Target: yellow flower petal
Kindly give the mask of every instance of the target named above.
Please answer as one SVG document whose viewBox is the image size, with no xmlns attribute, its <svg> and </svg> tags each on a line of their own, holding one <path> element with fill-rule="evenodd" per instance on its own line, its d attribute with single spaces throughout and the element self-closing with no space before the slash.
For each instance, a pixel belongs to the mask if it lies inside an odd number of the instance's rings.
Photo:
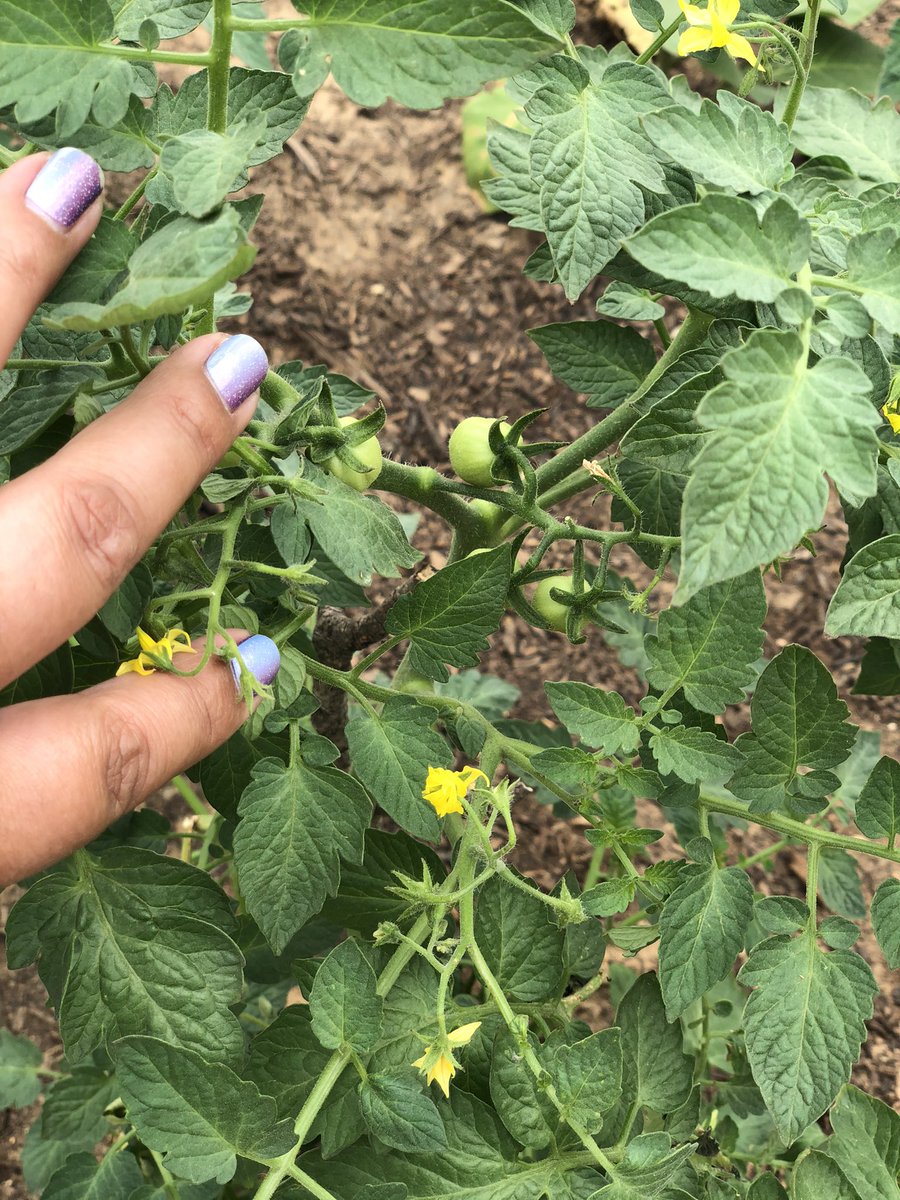
<svg viewBox="0 0 900 1200">
<path fill-rule="evenodd" d="M 724 24 L 729 25 L 733 24 L 738 15 L 740 7 L 740 0 L 710 0 L 710 7 Z"/>
<path fill-rule="evenodd" d="M 427 1073 L 427 1083 L 437 1082 L 445 1097 L 449 1099 L 449 1084 L 456 1072 L 456 1068 L 450 1059 L 442 1054 L 432 1068 Z"/>
<path fill-rule="evenodd" d="M 156 671 L 143 653 L 135 659 L 124 662 L 119 666 L 116 672 L 116 677 L 133 672 L 143 676 L 152 675 Z"/>
<path fill-rule="evenodd" d="M 679 0 L 680 7 L 683 14 L 690 25 L 709 26 L 709 16 L 707 11 L 699 8 L 697 5 L 689 3 L 685 0 Z"/>
<path fill-rule="evenodd" d="M 168 631 L 164 640 L 168 643 L 171 654 L 182 652 L 187 652 L 193 650 L 191 639 L 187 632 L 178 628 L 173 628 Z"/>
<path fill-rule="evenodd" d="M 458 1046 L 467 1045 L 481 1025 L 481 1021 L 468 1023 L 462 1026 L 449 1033 L 448 1040 L 452 1046 Z"/>
<path fill-rule="evenodd" d="M 158 643 L 145 632 L 142 628 L 138 627 L 137 632 L 137 636 L 141 651 L 148 653 L 158 653 Z"/>
<path fill-rule="evenodd" d="M 752 66 L 757 64 L 757 58 L 748 40 L 741 35 L 734 33 L 730 33 L 727 39 L 724 43 L 724 47 L 731 57 L 735 59 L 741 58 L 746 60 Z"/>
<path fill-rule="evenodd" d="M 712 35 L 709 28 L 692 27 L 684 31 L 680 37 L 677 48 L 677 53 L 682 57 L 712 48 Z"/>
<path fill-rule="evenodd" d="M 900 412 L 896 411 L 891 411 L 886 404 L 881 411 L 894 433 L 900 433 Z"/>
<path fill-rule="evenodd" d="M 490 781 L 486 775 L 479 769 L 470 766 L 457 773 L 458 777 L 465 786 L 467 792 L 474 784 L 477 779 L 481 778 L 486 784 L 490 785 Z"/>
<path fill-rule="evenodd" d="M 429 1052 L 429 1047 L 420 1058 L 414 1061 L 411 1065 L 416 1068 L 424 1071 Z"/>
</svg>

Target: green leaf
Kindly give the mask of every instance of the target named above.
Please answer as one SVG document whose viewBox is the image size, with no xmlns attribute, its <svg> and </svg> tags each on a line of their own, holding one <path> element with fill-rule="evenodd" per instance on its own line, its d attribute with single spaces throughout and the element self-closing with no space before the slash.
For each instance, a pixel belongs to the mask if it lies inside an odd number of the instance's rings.
<svg viewBox="0 0 900 1200">
<path fill-rule="evenodd" d="M 490 968 L 510 999 L 527 1003 L 538 1002 L 556 994 L 563 984 L 564 933 L 551 921 L 549 908 L 541 901 L 508 884 L 498 876 L 488 880 L 478 892 L 475 913 L 475 937 Z"/>
<path fill-rule="evenodd" d="M 697 113 L 679 105 L 645 117 L 642 125 L 653 142 L 673 160 L 713 185 L 755 195 L 777 188 L 792 171 L 791 162 L 793 153 L 787 128 L 755 104 L 740 100 L 731 93 L 719 91 L 717 104 L 706 98 Z"/>
<path fill-rule="evenodd" d="M 490 1095 L 493 1105 L 507 1129 L 522 1146 L 534 1150 L 540 1150 L 548 1146 L 556 1134 L 559 1123 L 558 1113 L 544 1091 L 539 1088 L 536 1078 L 523 1058 L 521 1046 L 513 1033 L 504 1028 L 496 1036 L 490 1049 Z M 529 1045 L 540 1061 L 544 1060 L 544 1052 L 536 1037 L 528 1033 Z"/>
<path fill-rule="evenodd" d="M 595 1200 L 654 1200 L 668 1192 L 668 1187 L 680 1169 L 695 1152 L 697 1143 L 691 1142 L 673 1149 L 668 1133 L 657 1132 L 642 1134 L 632 1139 L 626 1147 L 624 1158 L 611 1172 L 613 1181 L 596 1193 Z"/>
<path fill-rule="evenodd" d="M 754 569 L 746 574 L 704 589 L 679 608 L 669 608 L 661 613 L 656 628 L 656 636 L 646 638 L 645 646 L 650 664 L 647 677 L 651 685 L 661 693 L 682 690 L 689 705 L 703 712 L 719 715 L 728 705 L 742 703 L 756 680 L 755 664 L 761 655 L 764 638 L 762 626 L 766 613 L 766 598 L 760 573 Z"/>
<path fill-rule="evenodd" d="M 1 0 L 0 5 L 0 108 L 14 104 L 17 122 L 34 122 L 55 111 L 57 144 L 62 144 L 85 123 L 92 113 L 99 125 L 115 125 L 125 114 L 131 95 L 147 96 L 146 76 L 139 66 L 122 58 L 103 55 L 97 48 L 113 37 L 113 18 L 107 0 Z"/>
<path fill-rule="evenodd" d="M 79 389 L 91 381 L 100 378 L 100 372 L 89 367 L 83 368 L 67 368 L 27 374 L 28 383 L 15 388 L 0 401 L 0 454 L 10 454 L 29 444 L 63 412 L 68 408 Z"/>
<path fill-rule="evenodd" d="M 900 1116 L 887 1105 L 852 1086 L 845 1086 L 841 1091 L 829 1115 L 834 1132 L 827 1145 L 827 1151 L 848 1181 L 865 1200 L 898 1200 L 900 1196 L 897 1179 L 900 1168 Z"/>
<path fill-rule="evenodd" d="M 841 158 L 855 174 L 872 181 L 889 183 L 900 180 L 900 119 L 890 98 L 884 97 L 873 105 L 868 98 L 856 91 L 833 88 L 807 87 L 791 135 L 795 147 L 810 157 L 824 156 Z"/>
<path fill-rule="evenodd" d="M 109 1133 L 109 1123 L 105 1116 L 105 1111 L 118 1095 L 116 1079 L 93 1065 L 74 1067 L 71 1075 L 64 1076 L 53 1083 L 46 1094 L 42 1118 L 42 1134 L 46 1138 L 67 1143 L 73 1150 L 91 1149 Z"/>
<path fill-rule="evenodd" d="M 240 124 L 232 123 L 225 134 L 205 130 L 195 130 L 167 140 L 160 155 L 158 172 L 150 181 L 145 195 L 151 203 L 158 203 L 196 218 L 203 218 L 220 206 L 225 197 L 241 185 L 241 176 L 253 157 L 255 148 L 264 134 L 265 124 L 262 114 L 258 113 Z"/>
<path fill-rule="evenodd" d="M 388 1074 L 370 1074 L 365 1082 L 360 1084 L 359 1094 L 362 1111 L 369 1129 L 373 1136 L 385 1145 L 406 1153 L 430 1153 L 447 1148 L 447 1137 L 435 1103 L 419 1083 Z"/>
<path fill-rule="evenodd" d="M 126 1152 L 106 1155 L 99 1163 L 91 1153 L 79 1153 L 69 1156 L 63 1165 L 54 1173 L 42 1194 L 43 1200 L 131 1200 L 134 1191 L 143 1184 L 143 1176 L 134 1157 Z"/>
<path fill-rule="evenodd" d="M 48 298 L 48 303 L 60 303 L 70 300 L 99 301 L 125 269 L 137 243 L 135 236 L 123 221 L 115 221 L 111 215 L 104 214 L 92 237 L 70 265 Z"/>
<path fill-rule="evenodd" d="M 753 949 L 739 976 L 739 982 L 753 989 L 744 1010 L 744 1031 L 753 1075 L 781 1137 L 789 1144 L 828 1108 L 857 1060 L 877 988 L 868 965 L 853 951 L 824 952 L 809 935 L 795 937 L 780 935 L 765 939 Z"/>
<path fill-rule="evenodd" d="M 850 240 L 847 246 L 846 282 L 860 289 L 859 301 L 871 317 L 891 333 L 900 333 L 900 237 L 896 228 L 887 227 L 860 234 Z"/>
<path fill-rule="evenodd" d="M 72 302 L 54 307 L 47 321 L 56 327 L 75 330 L 101 330 L 115 325 L 140 323 L 167 314 L 178 313 L 201 301 L 227 281 L 243 273 L 253 262 L 256 250 L 247 241 L 236 210 L 227 206 L 214 217 L 201 221 L 181 217 L 165 225 L 142 242 L 129 261 L 128 274 L 122 287 L 105 303 Z"/>
<path fill-rule="evenodd" d="M 398 578 L 402 569 L 416 565 L 422 556 L 411 546 L 395 513 L 378 499 L 360 494 L 324 472 L 313 473 L 308 466 L 306 473 L 325 493 L 320 504 L 304 500 L 297 500 L 297 508 L 305 517 L 315 537 L 327 555 L 342 573 L 354 582 L 368 586 L 376 574 L 386 578 Z"/>
<path fill-rule="evenodd" d="M 636 889 L 636 882 L 633 877 L 623 876 L 603 881 L 582 894 L 581 899 L 585 911 L 590 915 L 604 917 L 611 916 L 625 911 L 634 898 Z"/>
<path fill-rule="evenodd" d="M 250 1044 L 247 1061 L 243 1073 L 244 1077 L 255 1083 L 261 1093 L 274 1097 L 279 1117 L 295 1116 L 303 1105 L 330 1057 L 330 1052 L 322 1047 L 313 1033 L 308 1006 L 290 1005 L 282 1011 L 268 1027 L 256 1036 Z"/>
<path fill-rule="evenodd" d="M 755 1177 L 747 1194 L 747 1200 L 789 1200 L 787 1193 L 774 1175 L 767 1173 Z"/>
<path fill-rule="evenodd" d="M 447 1139 L 447 1148 L 424 1154 L 373 1154 L 370 1145 L 361 1144 L 346 1151 L 338 1158 L 324 1161 L 315 1151 L 300 1157 L 297 1165 L 337 1196 L 365 1197 L 364 1188 L 382 1186 L 387 1177 L 397 1186 L 406 1186 L 409 1200 L 537 1200 L 549 1194 L 556 1200 L 586 1200 L 602 1181 L 602 1176 L 591 1170 L 574 1171 L 558 1169 L 554 1159 L 533 1163 L 521 1160 L 519 1149 L 492 1108 L 458 1088 L 452 1088 L 449 1101 L 439 1104 Z"/>
<path fill-rule="evenodd" d="M 616 1020 L 622 1032 L 624 1098 L 659 1113 L 673 1112 L 686 1101 L 693 1087 L 693 1061 L 684 1053 L 682 1028 L 679 1021 L 669 1022 L 657 976 L 650 972 L 639 977 L 629 989 L 619 1005 Z"/>
<path fill-rule="evenodd" d="M 422 880 L 423 870 L 427 868 L 433 880 L 439 882 L 447 872 L 444 864 L 431 848 L 402 833 L 393 833 L 371 828 L 366 831 L 364 856 L 361 865 L 346 862 L 342 870 L 340 885 L 336 896 L 325 904 L 323 916 L 341 926 L 371 936 L 378 924 L 384 921 L 397 921 L 408 905 L 406 901 L 388 890 L 396 886 L 398 881 L 394 872 L 399 871 L 414 879 Z"/>
<path fill-rule="evenodd" d="M 445 681 L 450 677 L 444 663 L 458 668 L 477 664 L 480 653 L 488 647 L 487 637 L 498 628 L 505 606 L 511 571 L 509 548 L 504 546 L 484 554 L 470 556 L 445 568 L 396 601 L 388 615 L 385 629 L 394 637 L 409 638 L 411 643 L 409 661 L 414 670 L 430 678 Z"/>
<path fill-rule="evenodd" d="M 655 364 L 655 356 L 652 345 L 635 330 L 600 320 L 557 323 L 532 329 L 527 332 L 545 355 L 554 374 L 575 391 L 588 394 L 590 407 L 614 407 L 630 396 L 643 381 Z"/>
<path fill-rule="evenodd" d="M 156 1038 L 128 1036 L 116 1045 L 117 1074 L 129 1117 L 145 1146 L 164 1154 L 164 1163 L 170 1171 L 195 1184 L 213 1179 L 224 1185 L 236 1172 L 238 1155 L 264 1164 L 288 1152 L 295 1143 L 290 1121 L 277 1121 L 274 1100 L 260 1094 L 254 1084 L 241 1079 L 224 1065 L 206 1061 L 191 1050 L 174 1047 Z"/>
<path fill-rule="evenodd" d="M 688 379 L 673 391 L 654 402 L 652 408 L 632 426 L 620 444 L 620 451 L 626 460 L 634 460 L 648 467 L 681 476 L 689 476 L 692 462 L 711 435 L 710 431 L 701 427 L 695 419 L 697 409 L 706 394 L 723 379 L 718 369 Z"/>
<path fill-rule="evenodd" d="M 423 798 L 422 794 L 429 767 L 450 767 L 453 756 L 446 741 L 431 727 L 437 718 L 436 710 L 420 705 L 412 697 L 395 696 L 387 702 L 380 713 L 361 713 L 348 723 L 346 733 L 353 769 L 373 798 L 400 826 L 415 836 L 431 841 L 440 840 L 440 826 L 433 809 Z"/>
<path fill-rule="evenodd" d="M 95 117 L 89 117 L 81 127 L 66 138 L 68 144 L 86 151 L 107 171 L 129 171 L 153 165 L 155 160 L 153 145 L 151 112 L 136 95 L 129 99 L 127 111 L 122 119 L 111 125 L 99 124 Z M 54 150 L 59 144 L 55 120 L 52 114 L 37 122 L 17 125 L 23 136 L 45 149 Z M 129 231 L 124 222 L 115 222 L 124 237 Z M 103 218 L 113 224 L 112 215 Z M 72 298 L 86 299 L 91 297 L 77 296 Z"/>
<path fill-rule="evenodd" d="M 895 19 L 890 32 L 890 41 L 886 49 L 882 70 L 877 89 L 877 96 L 888 96 L 895 100 L 900 98 L 900 26 Z"/>
<path fill-rule="evenodd" d="M 28 1107 L 37 1099 L 42 1089 L 40 1071 L 43 1064 L 43 1052 L 26 1037 L 15 1035 L 5 1028 L 0 1028 L 0 1108 Z"/>
<path fill-rule="evenodd" d="M 567 33 L 575 26 L 576 12 L 573 0 L 513 0 L 516 6 L 524 10 L 530 18 L 540 29 L 562 41 Z"/>
<path fill-rule="evenodd" d="M 100 609 L 98 615 L 104 626 L 121 642 L 126 642 L 135 635 L 135 631 L 142 622 L 145 607 L 153 594 L 154 579 L 150 569 L 143 563 L 138 563 L 126 577 L 113 594 Z"/>
<path fill-rule="evenodd" d="M 870 543 L 858 551 L 846 566 L 841 580 L 830 603 L 826 617 L 826 631 L 830 636 L 851 635 L 900 639 L 900 534 L 892 534 Z"/>
<path fill-rule="evenodd" d="M 619 1029 L 606 1029 L 557 1050 L 549 1068 L 562 1106 L 563 1120 L 567 1117 L 592 1130 L 599 1129 L 604 1115 L 618 1103 L 622 1090 L 623 1055 Z"/>
<path fill-rule="evenodd" d="M 575 299 L 615 254 L 622 240 L 642 224 L 646 215 L 643 188 L 660 195 L 668 189 L 661 156 L 639 125 L 642 116 L 673 104 L 661 74 L 649 67 L 629 62 L 610 62 L 595 83 L 583 65 L 559 57 L 544 68 L 540 86 L 526 105 L 527 120 L 534 130 L 530 156 L 530 174 L 540 190 L 540 211 L 556 269 L 569 299 Z"/>
<path fill-rule="evenodd" d="M 822 1200 L 826 1196 L 831 1200 L 861 1200 L 858 1194 L 832 1159 L 820 1151 L 814 1151 L 800 1158 L 792 1174 L 791 1182 L 795 1200 Z"/>
<path fill-rule="evenodd" d="M 653 731 L 648 743 L 662 775 L 673 774 L 688 783 L 723 783 L 733 774 L 740 761 L 740 753 L 737 748 L 710 732 L 692 727 L 677 725 L 662 727 Z"/>
<path fill-rule="evenodd" d="M 471 94 L 484 82 L 510 74 L 557 47 L 558 39 L 542 32 L 520 10 L 499 0 L 421 0 L 412 6 L 399 0 L 380 0 L 361 6 L 354 0 L 310 0 L 303 6 L 309 20 L 282 40 L 278 53 L 284 70 L 293 73 L 295 89 L 303 96 L 311 94 L 326 77 L 329 67 L 338 85 L 357 104 L 375 108 L 389 97 L 412 109 L 436 107 L 447 98 Z"/>
<path fill-rule="evenodd" d="M 633 756 L 640 742 L 640 728 L 633 709 L 625 704 L 621 696 L 614 692 L 607 692 L 583 683 L 564 683 L 546 682 L 545 689 L 554 712 L 568 731 L 605 755 L 621 753 Z"/>
<path fill-rule="evenodd" d="M 740 736 L 736 744 L 745 759 L 728 785 L 733 794 L 749 802 L 751 811 L 770 811 L 784 805 L 787 788 L 794 782 L 799 767 L 822 771 L 835 767 L 849 756 L 855 739 L 855 729 L 847 722 L 848 708 L 838 697 L 835 684 L 826 668 L 807 648 L 793 645 L 787 647 L 769 662 L 759 679 L 751 705 L 751 731 Z"/>
<path fill-rule="evenodd" d="M 900 881 L 893 879 L 885 879 L 879 885 L 872 900 L 871 917 L 875 935 L 890 968 L 897 969 L 900 965 Z"/>
<path fill-rule="evenodd" d="M 771 204 L 759 220 L 754 205 L 747 200 L 712 192 L 699 202 L 660 213 L 626 243 L 626 249 L 640 263 L 665 277 L 718 297 L 736 296 L 742 299 L 773 303 L 783 291 L 796 286 L 793 276 L 809 258 L 811 239 L 810 226 L 789 201 L 779 198 Z"/>
<path fill-rule="evenodd" d="M 111 0 L 115 21 L 115 31 L 118 37 L 125 41 L 137 41 L 141 24 L 147 20 L 152 20 L 157 28 L 161 39 L 170 39 L 180 37 L 196 28 L 202 23 L 211 7 L 211 0 Z"/>
<path fill-rule="evenodd" d="M 754 332 L 745 345 L 727 353 L 721 361 L 727 380 L 707 394 L 697 411 L 697 421 L 716 431 L 695 460 L 682 512 L 683 560 L 676 599 L 683 601 L 708 584 L 734 577 L 792 551 L 805 533 L 821 524 L 829 491 L 823 472 L 827 471 L 841 491 L 861 498 L 876 492 L 876 411 L 869 398 L 871 385 L 859 366 L 845 358 L 825 357 L 809 368 L 803 343 L 798 334 L 765 329 Z"/>
<path fill-rule="evenodd" d="M 382 997 L 376 993 L 376 978 L 371 965 L 355 940 L 347 939 L 332 950 L 317 972 L 309 998 L 313 1031 L 321 1044 L 330 1049 L 348 1048 L 358 1053 L 365 1053 L 373 1048 L 382 1031 Z"/>
<path fill-rule="evenodd" d="M 743 948 L 747 928 L 752 916 L 754 890 L 746 872 L 736 867 L 721 869 L 712 863 L 685 867 L 680 877 L 682 881 L 666 902 L 660 920 L 659 975 L 668 1019 L 673 1020 L 726 976 Z"/>
<path fill-rule="evenodd" d="M 635 288 L 630 285 L 613 281 L 606 288 L 601 298 L 597 301 L 596 310 L 599 314 L 621 320 L 638 321 L 655 321 L 664 318 L 666 314 L 664 306 L 653 300 L 646 290 Z"/>
<path fill-rule="evenodd" d="M 859 920 L 866 916 L 866 904 L 862 894 L 859 876 L 854 858 L 843 849 L 827 846 L 822 848 L 819 862 L 818 891 L 823 902 L 831 911 L 846 917 Z"/>
<path fill-rule="evenodd" d="M 11 912 L 7 930 L 8 962 L 14 969 L 39 959 L 39 969 L 57 1013 L 68 1060 L 73 1063 L 118 1037 L 141 1031 L 191 1046 L 215 1062 L 239 1054 L 244 1039 L 239 1024 L 229 1006 L 237 1002 L 241 989 L 241 955 L 228 933 L 234 924 L 226 895 L 206 873 L 174 859 L 130 846 L 91 855 L 82 850 L 36 882 Z"/>
<path fill-rule="evenodd" d="M 319 911 L 326 896 L 335 892 L 340 880 L 340 859 L 358 862 L 362 859 L 364 834 L 371 814 L 371 802 L 361 786 L 347 774 L 330 766 L 312 767 L 299 760 L 288 765 L 277 759 L 267 757 L 254 765 L 251 782 L 244 791 L 239 808 L 240 820 L 234 835 L 234 854 L 245 904 L 276 953 L 285 947 L 293 934 Z"/>
</svg>

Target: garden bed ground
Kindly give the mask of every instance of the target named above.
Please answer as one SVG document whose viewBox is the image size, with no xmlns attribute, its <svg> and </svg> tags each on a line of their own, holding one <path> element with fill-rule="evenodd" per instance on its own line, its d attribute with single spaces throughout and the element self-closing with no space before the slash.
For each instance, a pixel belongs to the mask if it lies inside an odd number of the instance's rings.
<svg viewBox="0 0 900 1200">
<path fill-rule="evenodd" d="M 537 436 L 574 437 L 595 419 L 579 399 L 551 377 L 540 352 L 523 332 L 534 325 L 592 315 L 598 286 L 571 307 L 558 289 L 524 279 L 520 267 L 536 243 L 534 235 L 481 215 L 464 182 L 459 151 L 459 104 L 420 114 L 387 105 L 377 111 L 359 109 L 328 85 L 316 98 L 304 127 L 284 156 L 257 172 L 253 186 L 268 197 L 257 232 L 260 254 L 248 281 L 257 300 L 244 325 L 264 342 L 277 363 L 292 358 L 324 363 L 372 387 L 389 411 L 383 449 L 400 460 L 446 467 L 446 437 L 459 418 L 473 414 L 516 416 L 537 406 L 550 409 Z M 808 646 L 833 670 L 859 724 L 882 732 L 885 750 L 900 751 L 900 702 L 849 698 L 861 645 L 852 639 L 825 640 L 821 633 L 825 607 L 834 586 L 845 537 L 841 523 L 834 514 L 816 541 L 818 558 L 802 553 L 771 586 L 767 654 L 794 640 Z M 633 674 L 622 668 L 595 629 L 584 646 L 572 647 L 559 635 L 542 634 L 509 615 L 482 666 L 516 684 L 523 694 L 514 714 L 532 720 L 546 715 L 540 683 L 543 679 L 580 679 L 619 690 L 631 701 L 640 694 Z M 522 840 L 517 865 L 549 883 L 570 866 L 583 870 L 590 849 L 577 829 L 526 797 L 517 809 Z M 870 956 L 882 987 L 864 1060 L 855 1075 L 861 1085 L 893 1105 L 900 1095 L 894 1032 L 900 1023 L 900 987 L 894 987 L 877 951 Z M 0 1022 L 33 1038 L 53 1057 L 59 1053 L 53 1020 L 34 972 L 7 973 L 0 964 Z M 0 1198 L 22 1200 L 26 1195 L 17 1164 L 18 1150 L 34 1112 L 0 1114 Z M 775 872 L 757 880 L 764 891 L 802 894 L 802 858 L 784 854 Z M 414 541 L 437 566 L 448 545 L 444 529 L 430 519 L 421 525 Z M 891 866 L 879 863 L 869 869 L 864 886 L 869 894 Z M 741 849 L 751 854 L 770 839 L 762 831 L 745 836 Z M 572 507 L 603 521 L 606 509 L 583 500 Z M 613 564 L 633 572 L 632 561 L 624 556 Z M 595 27 L 585 40 L 601 41 L 603 31 Z M 13 897 L 8 893 L 0 903 L 0 920 Z M 655 809 L 647 813 L 647 824 L 659 823 Z M 874 943 L 867 937 L 861 947 L 867 955 Z"/>
</svg>

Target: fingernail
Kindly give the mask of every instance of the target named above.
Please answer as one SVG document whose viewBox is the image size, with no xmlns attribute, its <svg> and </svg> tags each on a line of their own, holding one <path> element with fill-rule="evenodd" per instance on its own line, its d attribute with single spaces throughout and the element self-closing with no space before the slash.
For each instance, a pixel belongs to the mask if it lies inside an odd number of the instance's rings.
<svg viewBox="0 0 900 1200">
<path fill-rule="evenodd" d="M 67 147 L 58 150 L 52 155 L 32 182 L 25 194 L 27 205 L 58 228 L 70 229 L 103 191 L 104 182 L 102 170 L 91 156 L 79 149 Z"/>
<path fill-rule="evenodd" d="M 228 410 L 233 413 L 259 386 L 268 371 L 268 359 L 263 347 L 253 338 L 245 334 L 238 334 L 230 337 L 215 350 L 206 362 L 205 369 L 207 376 Z"/>
<path fill-rule="evenodd" d="M 280 653 L 276 644 L 272 639 L 260 634 L 252 636 L 239 644 L 239 650 L 245 666 L 259 683 L 267 686 L 272 683 L 280 667 Z M 241 680 L 242 668 L 237 659 L 232 659 L 230 665 L 238 690 L 241 691 Z"/>
</svg>

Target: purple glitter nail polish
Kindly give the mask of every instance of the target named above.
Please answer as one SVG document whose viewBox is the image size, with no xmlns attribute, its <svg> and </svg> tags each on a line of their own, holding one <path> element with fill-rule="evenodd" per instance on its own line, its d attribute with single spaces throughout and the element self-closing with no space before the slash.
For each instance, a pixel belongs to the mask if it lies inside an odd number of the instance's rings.
<svg viewBox="0 0 900 1200">
<path fill-rule="evenodd" d="M 258 682 L 267 686 L 272 683 L 280 667 L 280 654 L 276 643 L 271 639 L 263 635 L 253 635 L 240 644 L 238 648 L 247 668 Z M 232 659 L 230 665 L 239 692 L 241 687 L 241 667 L 237 659 Z"/>
<path fill-rule="evenodd" d="M 205 365 L 206 374 L 229 411 L 234 412 L 259 386 L 268 371 L 268 362 L 266 354 L 261 345 L 253 338 L 245 334 L 237 334 L 225 341 L 212 353 Z"/>
<path fill-rule="evenodd" d="M 57 150 L 50 158 L 32 182 L 25 195 L 27 206 L 56 226 L 68 230 L 99 196 L 103 188 L 103 175 L 98 165 L 91 156 L 76 148 L 68 147 Z"/>
</svg>

